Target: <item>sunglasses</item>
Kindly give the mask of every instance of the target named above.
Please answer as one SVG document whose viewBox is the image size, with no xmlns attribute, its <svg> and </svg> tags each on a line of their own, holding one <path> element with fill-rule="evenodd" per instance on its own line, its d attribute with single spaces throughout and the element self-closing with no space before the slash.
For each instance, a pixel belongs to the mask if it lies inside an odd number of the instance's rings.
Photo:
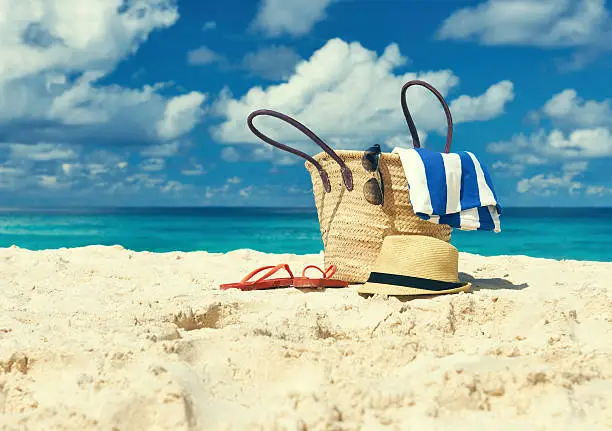
<svg viewBox="0 0 612 431">
<path fill-rule="evenodd" d="M 362 159 L 362 165 L 367 172 L 374 173 L 378 173 L 378 179 L 374 177 L 368 180 L 364 185 L 364 196 L 369 203 L 375 205 L 383 205 L 384 201 L 384 185 L 382 175 L 379 168 L 379 164 L 381 152 L 381 146 L 376 144 L 366 150 Z"/>
</svg>

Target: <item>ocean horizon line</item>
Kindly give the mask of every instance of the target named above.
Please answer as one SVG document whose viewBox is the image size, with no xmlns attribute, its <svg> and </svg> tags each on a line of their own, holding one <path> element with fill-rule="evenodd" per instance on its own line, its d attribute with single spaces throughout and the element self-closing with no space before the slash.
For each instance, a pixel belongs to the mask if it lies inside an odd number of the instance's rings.
<svg viewBox="0 0 612 431">
<path fill-rule="evenodd" d="M 174 209 L 238 209 L 253 210 L 251 209 L 274 210 L 286 210 L 290 209 L 303 210 L 311 210 L 316 211 L 315 205 L 303 206 L 293 206 L 273 205 L 265 206 L 229 205 L 220 206 L 212 205 L 193 206 L 165 205 L 160 205 L 142 206 L 138 205 L 126 206 L 110 206 L 96 205 L 86 206 L 12 206 L 0 207 L 0 212 L 11 211 L 46 211 L 69 210 L 92 210 L 96 209 L 105 210 L 128 210 L 151 209 L 165 209 L 169 210 Z M 503 210 L 510 209 L 519 209 L 523 210 L 528 209 L 574 209 L 578 210 L 589 209 L 608 209 L 612 210 L 612 206 L 572 206 L 566 205 L 544 206 L 526 206 L 516 205 L 514 206 L 503 206 Z"/>
</svg>

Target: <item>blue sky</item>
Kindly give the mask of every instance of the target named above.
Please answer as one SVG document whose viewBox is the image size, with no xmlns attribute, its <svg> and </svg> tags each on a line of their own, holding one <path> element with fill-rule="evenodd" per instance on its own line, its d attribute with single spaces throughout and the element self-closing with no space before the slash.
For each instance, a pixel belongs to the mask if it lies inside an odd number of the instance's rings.
<svg viewBox="0 0 612 431">
<path fill-rule="evenodd" d="M 499 198 L 504 206 L 612 205 L 612 78 L 612 21 L 609 4 L 602 0 L 387 1 L 377 0 L 236 0 L 218 1 L 174 0 L 23 0 L 0 3 L 0 54 L 0 207 L 24 206 L 141 205 L 313 205 L 310 178 L 301 159 L 273 150 L 250 133 L 245 123 L 248 113 L 261 107 L 281 111 L 306 124 L 334 148 L 360 150 L 379 142 L 387 152 L 395 146 L 411 146 L 410 134 L 403 119 L 399 99 L 402 83 L 415 78 L 426 80 L 443 93 L 450 106 L 455 123 L 452 150 L 470 150 L 490 169 Z M 434 96 L 424 90 L 411 88 L 407 97 L 425 147 L 442 150 L 446 121 Z M 315 155 L 319 149 L 276 120 L 256 119 L 258 127 L 277 139 Z"/>
</svg>

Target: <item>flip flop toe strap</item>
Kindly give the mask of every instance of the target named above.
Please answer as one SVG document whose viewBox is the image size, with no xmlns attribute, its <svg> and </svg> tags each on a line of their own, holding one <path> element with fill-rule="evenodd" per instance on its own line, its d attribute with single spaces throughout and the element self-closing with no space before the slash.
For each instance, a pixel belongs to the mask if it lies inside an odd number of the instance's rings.
<svg viewBox="0 0 612 431">
<path fill-rule="evenodd" d="M 319 271 L 322 275 L 323 280 L 324 279 L 328 279 L 334 275 L 337 269 L 335 265 L 330 265 L 324 272 L 320 267 L 313 265 L 308 265 L 303 269 L 302 274 L 303 277 L 307 277 L 305 272 L 309 269 L 315 269 Z"/>
<path fill-rule="evenodd" d="M 258 268 L 252 271 L 244 277 L 241 281 L 241 283 L 256 283 L 267 279 L 271 276 L 278 272 L 279 270 L 283 269 L 289 274 L 290 278 L 294 277 L 289 265 L 285 264 L 279 264 L 275 266 L 266 266 Z M 255 280 L 251 280 L 251 278 L 266 270 L 269 270 L 264 274 Z"/>
</svg>

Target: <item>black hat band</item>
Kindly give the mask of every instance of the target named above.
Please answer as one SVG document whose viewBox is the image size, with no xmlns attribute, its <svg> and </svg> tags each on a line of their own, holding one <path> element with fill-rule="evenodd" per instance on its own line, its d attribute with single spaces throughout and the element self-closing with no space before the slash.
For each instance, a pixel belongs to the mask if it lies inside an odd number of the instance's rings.
<svg viewBox="0 0 612 431">
<path fill-rule="evenodd" d="M 372 272 L 367 282 L 374 283 L 415 288 L 432 291 L 444 291 L 465 286 L 465 283 L 458 283 L 441 281 L 415 277 L 393 274 L 386 273 Z"/>
</svg>

